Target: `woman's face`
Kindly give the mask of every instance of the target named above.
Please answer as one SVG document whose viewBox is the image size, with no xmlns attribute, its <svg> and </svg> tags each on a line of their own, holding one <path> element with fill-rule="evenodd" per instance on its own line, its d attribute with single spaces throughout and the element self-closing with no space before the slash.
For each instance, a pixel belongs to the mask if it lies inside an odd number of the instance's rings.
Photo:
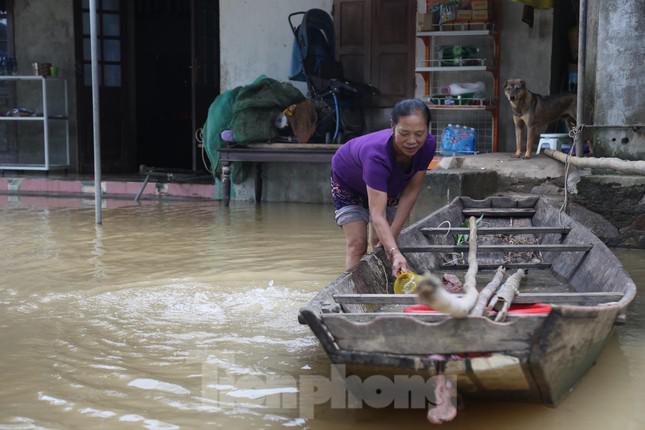
<svg viewBox="0 0 645 430">
<path fill-rule="evenodd" d="M 428 128 L 427 123 L 424 117 L 421 113 L 417 112 L 410 115 L 400 117 L 398 123 L 393 125 L 394 146 L 396 153 L 412 158 L 425 142 L 428 136 Z"/>
</svg>

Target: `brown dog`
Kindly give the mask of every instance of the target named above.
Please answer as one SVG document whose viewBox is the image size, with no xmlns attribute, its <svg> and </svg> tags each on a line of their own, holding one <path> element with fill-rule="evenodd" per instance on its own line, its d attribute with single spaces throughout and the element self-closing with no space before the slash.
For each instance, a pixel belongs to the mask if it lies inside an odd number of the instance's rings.
<svg viewBox="0 0 645 430">
<path fill-rule="evenodd" d="M 528 90 L 524 81 L 520 79 L 510 79 L 504 83 L 504 92 L 511 105 L 513 113 L 513 119 L 515 126 L 516 150 L 513 156 L 518 159 L 521 155 L 522 131 L 525 125 L 527 129 L 527 143 L 524 158 L 530 158 L 537 138 L 546 128 L 548 124 L 560 119 L 565 119 L 570 127 L 576 126 L 576 94 L 563 94 L 548 96 L 539 95 Z"/>
</svg>

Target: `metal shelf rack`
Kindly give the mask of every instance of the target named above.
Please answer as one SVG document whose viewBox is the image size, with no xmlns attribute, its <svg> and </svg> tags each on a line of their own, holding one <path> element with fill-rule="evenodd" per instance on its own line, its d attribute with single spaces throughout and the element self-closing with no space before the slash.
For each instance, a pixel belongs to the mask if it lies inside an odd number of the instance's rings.
<svg viewBox="0 0 645 430">
<path fill-rule="evenodd" d="M 21 170 L 44 171 L 60 169 L 66 169 L 70 166 L 69 121 L 69 107 L 67 81 L 63 79 L 40 76 L 0 76 L 0 124 L 6 133 L 2 137 L 6 141 L 13 140 L 15 153 L 5 154 L 0 163 L 0 170 Z M 17 126 L 22 123 L 26 124 L 35 123 L 42 123 L 42 152 L 38 155 L 42 162 L 35 162 L 33 153 L 27 157 L 23 156 L 20 150 L 21 140 L 28 140 L 34 136 L 23 129 L 22 135 L 18 136 Z M 14 108 L 37 107 L 40 111 L 34 110 L 34 114 L 30 116 L 12 116 L 7 114 Z M 62 132 L 63 141 L 53 142 L 52 133 L 54 128 Z M 39 85 L 29 87 L 31 83 Z M 40 92 L 40 101 L 37 100 Z"/>
<path fill-rule="evenodd" d="M 498 98 L 500 86 L 499 70 L 500 48 L 500 24 L 497 10 L 493 10 L 491 22 L 465 23 L 457 23 L 434 25 L 424 31 L 417 31 L 416 36 L 424 43 L 423 57 L 418 60 L 415 70 L 423 79 L 423 96 L 431 110 L 436 112 L 433 116 L 432 132 L 440 139 L 443 128 L 449 124 L 458 124 L 474 128 L 477 132 L 478 152 L 496 152 L 498 148 L 499 121 Z M 463 79 L 487 81 L 487 97 L 461 100 L 454 104 L 437 104 L 432 95 L 437 94 L 442 82 L 445 84 L 447 80 L 453 80 L 458 76 L 464 76 Z M 471 58 L 464 60 L 462 65 L 445 65 L 445 60 L 437 58 L 437 47 L 446 40 L 471 41 L 476 44 L 481 44 L 481 58 Z"/>
</svg>

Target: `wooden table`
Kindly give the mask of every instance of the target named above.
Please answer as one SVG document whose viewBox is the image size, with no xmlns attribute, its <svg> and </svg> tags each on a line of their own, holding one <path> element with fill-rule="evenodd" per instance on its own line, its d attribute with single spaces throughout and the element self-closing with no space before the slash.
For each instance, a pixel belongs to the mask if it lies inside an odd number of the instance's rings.
<svg viewBox="0 0 645 430">
<path fill-rule="evenodd" d="M 224 146 L 219 149 L 220 160 L 222 164 L 222 173 L 221 178 L 222 182 L 224 203 L 228 207 L 230 200 L 230 163 L 236 161 L 257 163 L 257 170 L 255 188 L 255 196 L 256 202 L 261 202 L 262 186 L 261 163 L 268 162 L 307 163 L 330 163 L 332 157 L 340 145 L 311 143 L 303 144 L 275 143 L 271 144 L 256 144 L 229 146 Z"/>
</svg>

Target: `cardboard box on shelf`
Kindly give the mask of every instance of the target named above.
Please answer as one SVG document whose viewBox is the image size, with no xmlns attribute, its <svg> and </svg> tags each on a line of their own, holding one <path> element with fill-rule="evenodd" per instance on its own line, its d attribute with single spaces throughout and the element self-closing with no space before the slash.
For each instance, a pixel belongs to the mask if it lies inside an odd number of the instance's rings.
<svg viewBox="0 0 645 430">
<path fill-rule="evenodd" d="M 426 13 L 428 14 L 419 14 L 419 20 L 418 18 L 420 32 L 421 31 L 428 31 L 432 30 L 433 22 L 433 18 L 431 13 Z"/>
<path fill-rule="evenodd" d="M 457 21 L 462 22 L 467 22 L 471 20 L 473 11 L 471 10 L 458 10 L 457 13 Z"/>
<path fill-rule="evenodd" d="M 424 29 L 424 20 L 425 14 L 421 13 L 417 13 L 416 18 L 416 25 L 417 31 L 423 31 Z"/>
<path fill-rule="evenodd" d="M 488 22 L 489 20 L 489 15 L 488 10 L 473 10 L 472 13 L 472 21 L 483 22 Z"/>
<path fill-rule="evenodd" d="M 488 0 L 471 0 L 471 7 L 473 11 L 476 10 L 485 10 L 489 9 Z"/>
<path fill-rule="evenodd" d="M 432 14 L 432 25 L 446 24 L 454 22 L 458 20 L 457 15 L 459 7 L 468 7 L 468 0 L 427 0 L 426 7 L 428 14 Z"/>
</svg>

